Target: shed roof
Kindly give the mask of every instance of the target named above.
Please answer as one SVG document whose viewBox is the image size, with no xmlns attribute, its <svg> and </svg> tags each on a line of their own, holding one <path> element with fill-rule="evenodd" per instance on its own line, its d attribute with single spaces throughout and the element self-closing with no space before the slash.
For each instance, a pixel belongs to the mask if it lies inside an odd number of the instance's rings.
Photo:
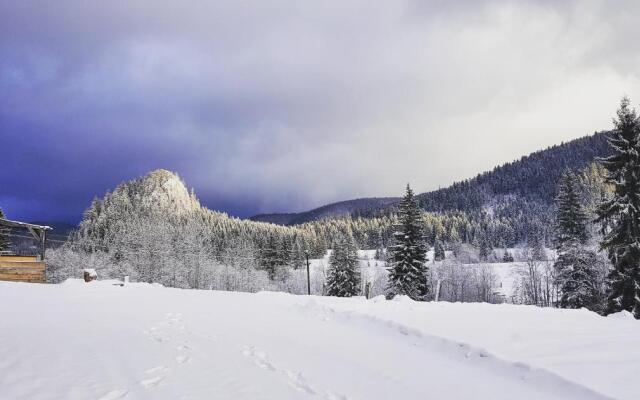
<svg viewBox="0 0 640 400">
<path fill-rule="evenodd" d="M 44 230 L 52 230 L 52 228 L 48 226 L 44 225 L 38 225 L 27 223 L 17 221 L 13 221 L 1 218 L 0 219 L 0 225 L 8 226 L 11 227 L 31 229 Z"/>
</svg>

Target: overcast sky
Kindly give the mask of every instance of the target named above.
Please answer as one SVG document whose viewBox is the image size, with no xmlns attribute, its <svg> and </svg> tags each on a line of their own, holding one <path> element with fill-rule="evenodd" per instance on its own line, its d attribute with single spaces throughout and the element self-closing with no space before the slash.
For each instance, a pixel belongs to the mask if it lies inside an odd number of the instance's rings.
<svg viewBox="0 0 640 400">
<path fill-rule="evenodd" d="M 11 218 L 30 220 L 65 220 L 77 222 L 92 197 L 151 170 L 162 167 L 178 172 L 207 206 L 243 216 L 261 212 L 298 211 L 349 198 L 400 195 L 407 181 L 419 192 L 444 186 L 547 146 L 609 128 L 621 96 L 628 94 L 636 105 L 640 100 L 640 2 L 636 1 L 382 1 L 354 0 L 320 1 L 113 1 L 56 1 L 0 0 L 0 205 Z"/>
</svg>

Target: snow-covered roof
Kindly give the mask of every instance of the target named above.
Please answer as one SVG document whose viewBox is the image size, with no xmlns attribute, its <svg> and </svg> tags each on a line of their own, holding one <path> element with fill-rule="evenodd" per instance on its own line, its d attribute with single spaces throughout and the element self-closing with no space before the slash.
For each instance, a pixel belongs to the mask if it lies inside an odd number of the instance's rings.
<svg viewBox="0 0 640 400">
<path fill-rule="evenodd" d="M 51 230 L 53 229 L 49 226 L 32 224 L 0 218 L 0 225 L 3 225 L 11 227 L 38 229 L 41 230 Z"/>
</svg>

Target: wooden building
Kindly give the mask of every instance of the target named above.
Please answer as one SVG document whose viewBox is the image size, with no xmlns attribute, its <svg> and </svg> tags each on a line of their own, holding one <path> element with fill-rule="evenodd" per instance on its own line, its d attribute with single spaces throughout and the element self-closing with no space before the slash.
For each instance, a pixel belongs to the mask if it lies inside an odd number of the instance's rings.
<svg viewBox="0 0 640 400">
<path fill-rule="evenodd" d="M 29 255 L 14 255 L 9 252 L 4 252 L 0 254 L 0 280 L 9 281 L 32 282 L 37 282 L 42 283 L 46 281 L 46 266 L 44 261 L 46 248 L 46 232 L 52 229 L 49 227 L 8 220 L 0 218 L 0 226 L 11 228 L 14 233 L 17 230 L 26 230 L 31 234 L 38 244 L 37 254 Z"/>
</svg>

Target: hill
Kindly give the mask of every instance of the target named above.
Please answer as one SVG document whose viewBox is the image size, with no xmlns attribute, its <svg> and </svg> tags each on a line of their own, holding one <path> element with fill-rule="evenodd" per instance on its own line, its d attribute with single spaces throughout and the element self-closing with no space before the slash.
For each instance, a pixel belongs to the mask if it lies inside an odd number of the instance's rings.
<svg viewBox="0 0 640 400">
<path fill-rule="evenodd" d="M 202 206 L 196 196 L 176 173 L 165 170 L 156 170 L 140 178 L 122 183 L 101 198 L 96 198 L 84 213 L 84 218 L 65 246 L 49 254 L 48 280 L 58 282 L 76 274 L 78 270 L 89 265 L 103 276 L 116 277 L 127 275 L 139 281 L 160 283 L 168 286 L 188 288 L 242 287 L 246 290 L 256 290 L 271 287 L 271 281 L 278 278 L 277 284 L 285 284 L 288 270 L 302 266 L 307 251 L 310 255 L 325 254 L 327 243 L 324 237 L 312 230 L 298 226 L 292 227 L 238 219 Z M 236 267 L 229 272 L 242 275 L 242 282 L 236 276 L 233 284 L 223 279 L 219 269 L 223 265 Z"/>
<path fill-rule="evenodd" d="M 564 171 L 568 169 L 576 170 L 584 168 L 600 157 L 608 155 L 610 151 L 606 138 L 606 131 L 597 133 L 544 149 L 480 174 L 473 178 L 454 183 L 449 187 L 417 195 L 422 207 L 427 211 L 439 212 L 446 211 L 475 211 L 504 198 L 517 199 L 527 204 L 534 203 L 543 207 L 552 204 L 556 191 L 557 182 Z M 292 225 L 329 218 L 342 217 L 348 215 L 365 217 L 389 211 L 398 202 L 398 198 L 363 198 L 329 204 L 306 212 L 279 214 L 261 214 L 250 218 L 251 220 L 268 222 L 285 225 Z"/>
<path fill-rule="evenodd" d="M 252 220 L 272 223 L 284 225 L 293 225 L 330 218 L 346 216 L 365 216 L 374 215 L 378 212 L 396 204 L 400 198 L 390 197 L 383 198 L 364 198 L 344 201 L 333 203 L 313 209 L 309 211 L 298 213 L 284 213 L 262 214 L 257 215 L 250 218 Z"/>
<path fill-rule="evenodd" d="M 528 202 L 542 203 L 548 205 L 552 203 L 556 193 L 556 186 L 561 176 L 567 169 L 576 170 L 583 169 L 598 158 L 608 155 L 610 151 L 605 132 L 601 132 L 535 152 L 516 161 L 502 165 L 489 172 L 485 172 L 471 179 L 455 183 L 449 187 L 419 195 L 420 201 L 423 208 L 428 211 L 465 210 L 478 209 L 488 204 L 497 197 L 515 196 Z"/>
</svg>

